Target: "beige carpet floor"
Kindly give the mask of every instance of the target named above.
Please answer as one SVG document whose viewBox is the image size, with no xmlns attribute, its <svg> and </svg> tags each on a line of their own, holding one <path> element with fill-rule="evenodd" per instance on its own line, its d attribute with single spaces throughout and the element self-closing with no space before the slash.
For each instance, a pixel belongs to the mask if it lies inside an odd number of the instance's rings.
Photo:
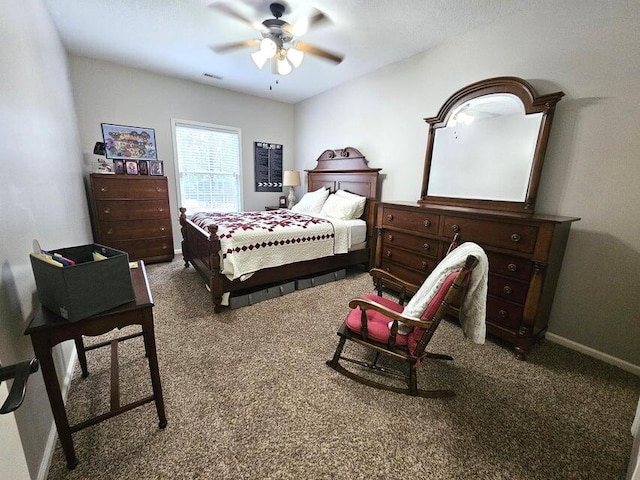
<svg viewBox="0 0 640 480">
<path fill-rule="evenodd" d="M 345 279 L 217 315 L 213 313 L 209 295 L 193 268 L 185 269 L 179 257 L 172 263 L 147 266 L 155 307 L 156 337 L 168 426 L 160 431 L 153 403 L 73 434 L 79 465 L 68 472 L 59 443 L 53 455 L 49 478 L 116 479 L 624 479 L 632 442 L 630 428 L 640 392 L 640 378 L 546 340 L 535 347 L 526 362 L 517 361 L 510 350 L 491 338 L 481 347 L 466 340 L 456 325 L 444 321 L 431 342 L 433 350 L 452 354 L 456 361 L 423 363 L 418 375 L 420 387 L 442 386 L 457 392 L 455 399 L 420 399 L 372 389 L 347 379 L 324 365 L 333 354 L 338 338 L 335 333 L 348 309 L 348 300 L 372 288 L 369 275 L 351 271 Z M 66 404 L 72 425 L 109 409 L 109 348 L 88 351 L 90 376 L 83 380 L 77 367 Z M 149 394 L 151 389 L 141 337 L 120 343 L 122 404 Z M 104 338 L 87 339 L 87 345 Z"/>
</svg>

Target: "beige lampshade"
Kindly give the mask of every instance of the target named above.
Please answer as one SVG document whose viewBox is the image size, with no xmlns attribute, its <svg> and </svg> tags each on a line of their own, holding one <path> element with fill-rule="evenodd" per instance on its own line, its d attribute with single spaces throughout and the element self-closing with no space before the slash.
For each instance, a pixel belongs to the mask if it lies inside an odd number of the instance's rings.
<svg viewBox="0 0 640 480">
<path fill-rule="evenodd" d="M 301 184 L 300 173 L 297 171 L 284 171 L 283 174 L 283 186 L 300 186 Z"/>
</svg>

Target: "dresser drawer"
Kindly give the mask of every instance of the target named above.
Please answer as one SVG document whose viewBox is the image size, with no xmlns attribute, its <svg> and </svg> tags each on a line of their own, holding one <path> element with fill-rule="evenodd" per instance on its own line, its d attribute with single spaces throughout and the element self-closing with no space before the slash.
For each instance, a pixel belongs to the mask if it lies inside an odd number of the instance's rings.
<svg viewBox="0 0 640 480">
<path fill-rule="evenodd" d="M 531 275 L 532 263 L 527 259 L 498 254 L 493 252 L 486 252 L 489 262 L 490 272 L 511 277 L 523 281 L 529 281 Z"/>
<path fill-rule="evenodd" d="M 488 296 L 487 301 L 487 321 L 495 325 L 518 331 L 522 320 L 523 312 L 524 307 L 496 298 L 492 296 Z"/>
<path fill-rule="evenodd" d="M 167 197 L 168 193 L 166 177 L 156 178 L 141 178 L 137 177 L 125 182 L 111 176 L 107 176 L 103 178 L 97 177 L 92 177 L 93 191 L 94 198 L 98 200 L 105 199 L 162 199 Z"/>
<path fill-rule="evenodd" d="M 511 279 L 490 274 L 488 280 L 488 294 L 506 299 L 519 304 L 524 304 L 527 296 L 529 286 L 528 284 Z"/>
<path fill-rule="evenodd" d="M 420 273 L 401 266 L 393 263 L 387 260 L 383 259 L 381 263 L 381 268 L 386 271 L 398 277 L 403 280 L 416 285 L 421 285 L 424 281 L 428 274 L 426 273 Z"/>
<path fill-rule="evenodd" d="M 510 250 L 529 253 L 533 252 L 535 246 L 537 235 L 537 227 L 512 223 L 483 220 L 478 220 L 461 217 L 447 217 L 444 218 L 443 235 L 447 235 L 456 233 L 460 233 L 462 241 L 472 241 L 484 246 L 493 246 Z"/>
<path fill-rule="evenodd" d="M 169 236 L 167 237 L 163 237 L 147 239 L 118 241 L 110 242 L 109 246 L 127 252 L 131 261 L 142 258 L 165 256 L 169 257 L 173 257 L 173 238 Z"/>
<path fill-rule="evenodd" d="M 399 247 L 414 251 L 419 254 L 428 256 L 439 257 L 440 253 L 440 242 L 438 241 L 414 235 L 393 231 L 385 231 L 383 234 L 383 244 L 386 249 L 390 247 Z"/>
<path fill-rule="evenodd" d="M 156 237 L 162 237 L 171 233 L 171 222 L 168 217 L 164 219 L 114 221 L 106 221 L 101 224 L 101 235 L 105 242 L 130 239 L 138 239 Z"/>
<path fill-rule="evenodd" d="M 392 262 L 400 264 L 409 268 L 423 272 L 427 274 L 432 271 L 434 267 L 438 264 L 438 260 L 431 257 L 425 257 L 409 251 L 393 248 L 384 247 L 382 254 L 385 259 Z"/>
<path fill-rule="evenodd" d="M 429 233 L 434 235 L 438 234 L 439 216 L 419 209 L 405 210 L 383 206 L 382 215 L 382 227 L 392 227 L 410 230 L 422 233 Z"/>
<path fill-rule="evenodd" d="M 125 220 L 134 220 L 151 219 L 168 218 L 170 214 L 168 197 L 162 200 L 109 200 L 95 201 L 96 205 L 97 215 L 100 221 Z"/>
</svg>

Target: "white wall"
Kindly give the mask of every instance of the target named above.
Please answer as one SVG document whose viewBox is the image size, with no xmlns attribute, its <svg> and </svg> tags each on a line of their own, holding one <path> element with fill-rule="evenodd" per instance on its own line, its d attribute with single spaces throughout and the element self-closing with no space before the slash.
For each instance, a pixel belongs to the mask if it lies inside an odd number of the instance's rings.
<svg viewBox="0 0 640 480">
<path fill-rule="evenodd" d="M 90 226 L 83 183 L 82 160 L 79 147 L 77 128 L 66 64 L 66 55 L 46 9 L 40 0 L 21 1 L 19 7 L 13 2 L 0 2 L 0 66 L 0 147 L 1 151 L 0 200 L 3 210 L 0 220 L 0 363 L 6 365 L 30 359 L 33 355 L 30 340 L 22 334 L 38 305 L 35 285 L 28 256 L 34 238 L 38 238 L 43 248 L 58 248 L 91 242 Z M 40 372 L 30 377 L 25 402 L 12 416 L 19 435 L 17 439 L 11 418 L 4 418 L 0 435 L 0 451 L 17 454 L 10 466 L 3 461 L 0 468 L 2 478 L 9 471 L 12 479 L 27 475 L 23 465 L 28 466 L 28 474 L 34 479 L 40 471 L 47 442 L 54 423 Z M 74 345 L 68 343 L 54 349 L 54 360 L 59 374 L 64 375 Z"/>
<path fill-rule="evenodd" d="M 462 87 L 485 78 L 507 75 L 525 78 L 542 94 L 562 90 L 567 94 L 558 105 L 550 138 L 536 212 L 582 217 L 572 228 L 548 329 L 552 333 L 640 367 L 640 297 L 637 293 L 640 264 L 640 170 L 638 166 L 640 105 L 640 1 L 574 0 L 548 3 L 548 8 L 520 13 L 471 32 L 438 47 L 358 79 L 296 105 L 296 156 L 298 169 L 312 168 L 315 155 L 325 149 L 352 146 L 361 150 L 371 166 L 383 168 L 382 200 L 416 201 L 420 194 L 427 128 L 423 118 L 434 116 L 449 96 Z"/>
<path fill-rule="evenodd" d="M 277 205 L 278 198 L 282 193 L 255 192 L 254 179 L 254 141 L 283 144 L 283 169 L 290 169 L 294 166 L 293 119 L 293 105 L 229 91 L 185 80 L 172 78 L 89 58 L 69 56 L 70 70 L 80 130 L 82 150 L 88 167 L 94 166 L 97 156 L 91 154 L 96 141 L 102 141 L 101 122 L 154 128 L 159 159 L 164 161 L 165 173 L 168 177 L 175 247 L 180 248 L 181 237 L 178 221 L 178 209 L 171 127 L 171 119 L 189 120 L 240 128 L 242 137 L 243 193 L 244 210 L 261 210 L 267 205 Z"/>
</svg>

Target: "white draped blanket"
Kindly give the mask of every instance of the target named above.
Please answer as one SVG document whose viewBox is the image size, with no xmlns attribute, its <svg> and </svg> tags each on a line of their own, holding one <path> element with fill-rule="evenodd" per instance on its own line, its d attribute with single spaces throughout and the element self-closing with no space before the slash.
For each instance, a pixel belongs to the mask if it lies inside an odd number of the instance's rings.
<svg viewBox="0 0 640 480">
<path fill-rule="evenodd" d="M 344 253 L 348 252 L 348 236 L 345 222 L 323 219 L 282 209 L 273 211 L 239 212 L 223 213 L 199 212 L 190 217 L 191 221 L 206 231 L 209 225 L 218 225 L 217 235 L 220 239 L 222 272 L 230 279 L 245 278 L 257 270 Z"/>
<path fill-rule="evenodd" d="M 403 311 L 404 315 L 419 318 L 435 295 L 446 278 L 451 273 L 459 270 L 464 266 L 467 255 L 474 255 L 479 261 L 478 265 L 472 271 L 466 295 L 463 302 L 460 314 L 460 320 L 464 335 L 475 343 L 480 344 L 485 343 L 486 329 L 486 307 L 488 272 L 489 267 L 487 257 L 483 249 L 478 244 L 467 242 L 462 244 L 449 253 L 436 267 L 424 282 L 418 291 L 407 304 Z"/>
</svg>

